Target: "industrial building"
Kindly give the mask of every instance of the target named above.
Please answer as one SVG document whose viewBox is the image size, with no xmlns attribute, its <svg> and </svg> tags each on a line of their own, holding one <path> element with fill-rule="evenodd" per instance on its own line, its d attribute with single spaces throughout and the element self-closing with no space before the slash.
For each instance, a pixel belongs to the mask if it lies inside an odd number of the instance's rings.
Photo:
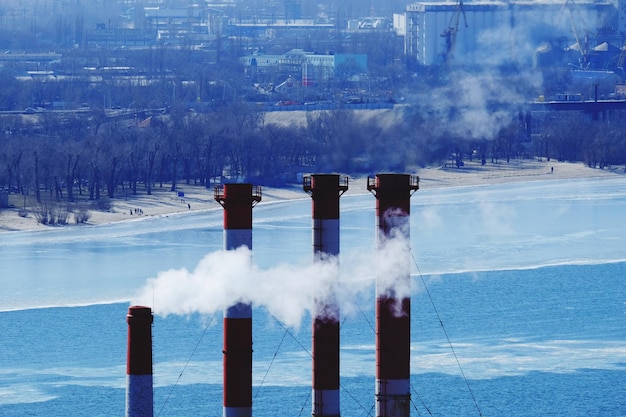
<svg viewBox="0 0 626 417">
<path fill-rule="evenodd" d="M 297 77 L 301 74 L 302 85 L 308 85 L 337 76 L 337 71 L 343 68 L 358 73 L 367 72 L 367 55 L 361 54 L 319 54 L 298 49 L 293 49 L 283 54 L 278 55 L 264 54 L 254 54 L 241 57 L 240 61 L 248 73 L 254 76 L 265 74 L 286 73 Z"/>
<path fill-rule="evenodd" d="M 474 1 L 466 3 L 462 1 L 456 2 L 419 2 L 408 5 L 405 14 L 405 51 L 408 61 L 421 65 L 432 65 L 452 62 L 467 65 L 494 64 L 514 62 L 526 65 L 535 65 L 541 61 L 541 55 L 557 51 L 580 55 L 581 66 L 587 65 L 586 54 L 601 52 L 600 48 L 595 49 L 601 42 L 597 39 L 590 39 L 590 34 L 604 34 L 603 40 L 619 51 L 624 41 L 615 30 L 617 10 L 612 3 L 603 1 L 515 1 L 507 2 L 489 1 Z M 622 26 L 626 25 L 625 8 L 621 5 L 619 21 Z M 613 34 L 608 34 L 612 27 Z"/>
<path fill-rule="evenodd" d="M 480 48 L 480 34 L 489 29 L 493 29 L 505 21 L 507 7 L 505 3 L 495 2 L 468 3 L 464 5 L 454 2 L 423 2 L 409 5 L 406 11 L 406 27 L 405 50 L 407 55 L 423 65 L 432 65 L 451 60 L 454 55 L 461 57 L 465 60 L 475 61 Z"/>
</svg>

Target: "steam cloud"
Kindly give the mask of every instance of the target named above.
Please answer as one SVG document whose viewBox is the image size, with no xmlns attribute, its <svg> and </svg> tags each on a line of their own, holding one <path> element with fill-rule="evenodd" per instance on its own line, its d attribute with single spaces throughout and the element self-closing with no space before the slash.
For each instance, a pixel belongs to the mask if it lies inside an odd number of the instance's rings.
<svg viewBox="0 0 626 417">
<path fill-rule="evenodd" d="M 288 327 L 298 328 L 306 312 L 317 315 L 315 300 L 335 299 L 344 315 L 356 312 L 355 302 L 358 297 L 369 294 L 378 277 L 379 288 L 386 290 L 392 289 L 396 298 L 410 297 L 410 286 L 407 277 L 410 272 L 410 256 L 408 241 L 400 237 L 395 237 L 384 242 L 378 250 L 367 253 L 360 252 L 341 256 L 341 268 L 337 258 L 331 257 L 300 264 L 280 264 L 264 270 L 253 263 L 252 251 L 243 246 L 235 250 L 225 250 L 209 253 L 201 260 L 193 271 L 185 269 L 167 270 L 148 280 L 132 303 L 136 305 L 152 306 L 154 313 L 165 317 L 170 314 L 183 315 L 198 313 L 211 315 L 239 302 L 249 303 L 256 307 L 263 307 Z"/>
</svg>

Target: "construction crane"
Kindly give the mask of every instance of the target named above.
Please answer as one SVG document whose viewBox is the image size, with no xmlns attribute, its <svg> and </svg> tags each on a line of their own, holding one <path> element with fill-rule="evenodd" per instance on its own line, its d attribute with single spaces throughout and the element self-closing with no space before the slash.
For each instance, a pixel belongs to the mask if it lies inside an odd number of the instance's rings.
<svg viewBox="0 0 626 417">
<path fill-rule="evenodd" d="M 448 63 L 452 60 L 454 53 L 461 15 L 463 18 L 465 28 L 469 27 L 468 26 L 463 4 L 463 0 L 460 0 L 456 6 L 455 10 L 451 17 L 448 27 L 440 36 L 445 38 L 445 45 L 443 55 L 443 62 Z"/>
<path fill-rule="evenodd" d="M 620 51 L 619 57 L 618 58 L 618 62 L 616 66 L 616 67 L 622 71 L 624 71 L 624 63 L 626 59 L 626 42 L 625 42 Z"/>
<path fill-rule="evenodd" d="M 589 42 L 589 32 L 585 27 L 584 31 L 584 35 L 581 39 L 573 14 L 574 8 L 575 7 L 574 0 L 566 0 L 561 10 L 561 15 L 565 9 L 568 15 L 571 30 L 575 40 L 574 44 L 569 46 L 567 50 L 575 50 L 580 53 L 579 64 L 580 69 L 588 69 L 589 65 L 589 55 L 590 51 Z"/>
</svg>

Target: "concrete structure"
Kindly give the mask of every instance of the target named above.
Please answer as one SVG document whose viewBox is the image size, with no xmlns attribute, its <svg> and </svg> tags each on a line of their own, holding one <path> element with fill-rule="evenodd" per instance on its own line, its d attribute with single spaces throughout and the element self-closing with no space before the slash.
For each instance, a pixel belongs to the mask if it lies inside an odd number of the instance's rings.
<svg viewBox="0 0 626 417">
<path fill-rule="evenodd" d="M 247 303 L 238 303 L 225 309 L 223 323 L 224 342 L 223 355 L 224 388 L 223 401 L 223 417 L 252 417 L 252 306 Z M 261 200 L 261 188 L 250 184 L 226 184 L 215 188 L 214 197 L 224 208 L 224 249 L 233 250 L 243 246 L 252 249 L 252 207 Z"/>
<path fill-rule="evenodd" d="M 257 74 L 285 72 L 295 76 L 301 74 L 302 85 L 309 85 L 319 81 L 340 75 L 339 72 L 349 69 L 358 73 L 362 73 L 367 71 L 367 55 L 363 54 L 321 54 L 305 51 L 301 49 L 293 49 L 281 55 L 257 54 L 248 55 L 240 58 L 240 61 L 247 71 L 251 71 Z"/>
<path fill-rule="evenodd" d="M 481 32 L 495 27 L 506 20 L 507 8 L 504 3 L 498 2 L 465 3 L 460 11 L 458 2 L 421 2 L 406 6 L 406 23 L 405 54 L 421 65 L 430 65 L 442 63 L 448 59 L 445 55 L 448 53 L 447 49 L 453 47 L 455 58 L 471 62 L 475 62 L 474 52 L 480 50 L 479 41 L 479 36 Z M 455 46 L 447 46 L 445 33 L 456 29 L 456 33 L 451 35 L 455 38 Z"/>
<path fill-rule="evenodd" d="M 577 42 L 583 43 L 586 33 L 598 33 L 599 28 L 609 28 L 611 15 L 615 8 L 610 2 L 583 0 L 574 2 L 534 1 L 515 0 L 508 2 L 495 1 L 491 2 L 483 1 L 460 2 L 452 1 L 437 2 L 433 1 L 419 2 L 408 5 L 405 12 L 405 51 L 407 59 L 421 65 L 431 65 L 446 62 L 450 40 L 455 63 L 462 65 L 495 64 L 514 61 L 526 64 L 536 61 L 538 55 L 552 48 L 565 49 L 569 46 L 575 50 Z M 556 45 L 563 39 L 567 39 L 566 45 Z M 399 23 L 395 23 L 398 30 L 403 26 Z M 588 45 L 591 49 L 597 45 Z"/>
<path fill-rule="evenodd" d="M 379 16 L 377 17 L 371 16 L 367 17 L 363 17 L 356 19 L 352 19 L 348 20 L 347 25 L 347 32 L 355 32 L 364 31 L 373 32 L 377 31 L 388 32 L 393 26 L 393 20 L 386 16 Z"/>
<path fill-rule="evenodd" d="M 256 39 L 270 39 L 292 34 L 317 33 L 328 33 L 335 29 L 335 25 L 326 21 L 322 21 L 314 19 L 284 19 L 268 17 L 250 17 L 248 18 L 232 17 L 227 21 L 227 31 L 233 36 L 241 36 Z"/>
<path fill-rule="evenodd" d="M 187 7 L 175 8 L 157 6 L 151 7 L 144 7 L 144 11 L 145 27 L 152 30 L 156 31 L 158 40 L 166 40 L 175 41 L 178 39 L 192 39 L 213 40 L 224 34 L 226 17 L 224 10 L 202 6 L 197 4 L 194 4 Z"/>
<path fill-rule="evenodd" d="M 150 307 L 133 306 L 129 308 L 127 316 L 128 330 L 127 359 L 127 383 L 125 417 L 153 417 L 153 379 L 152 356 L 152 329 L 153 317 Z"/>
<path fill-rule="evenodd" d="M 402 248 L 398 247 L 393 255 L 399 258 L 394 264 L 393 271 L 380 272 L 394 275 L 390 277 L 377 276 L 376 291 L 376 372 L 375 395 L 377 417 L 410 417 L 410 260 L 409 233 L 410 197 L 419 187 L 419 177 L 402 174 L 379 174 L 373 179 L 368 177 L 367 189 L 376 196 L 377 246 L 379 250 L 384 250 L 389 243 L 393 241 L 401 244 Z M 381 262 L 390 262 L 390 259 L 381 259 Z"/>
<path fill-rule="evenodd" d="M 312 380 L 312 417 L 338 417 L 340 413 L 340 373 L 339 346 L 340 336 L 339 327 L 340 310 L 334 289 L 339 286 L 338 278 L 326 299 L 315 299 L 316 311 L 313 318 L 312 333 Z M 313 199 L 312 215 L 313 219 L 313 248 L 316 261 L 323 260 L 329 256 L 338 256 L 340 244 L 339 233 L 339 198 L 348 188 L 348 178 L 333 174 L 304 176 L 303 181 L 303 188 Z"/>
<path fill-rule="evenodd" d="M 618 14 L 618 23 L 617 32 L 622 34 L 626 33 L 626 0 L 618 0 L 617 2 Z"/>
<path fill-rule="evenodd" d="M 88 46 L 93 47 L 101 47 L 105 48 L 120 47 L 138 47 L 152 45 L 156 45 L 157 37 L 157 31 L 155 30 L 128 28 L 105 28 L 99 27 L 94 30 L 88 31 L 85 35 L 85 41 Z"/>
</svg>

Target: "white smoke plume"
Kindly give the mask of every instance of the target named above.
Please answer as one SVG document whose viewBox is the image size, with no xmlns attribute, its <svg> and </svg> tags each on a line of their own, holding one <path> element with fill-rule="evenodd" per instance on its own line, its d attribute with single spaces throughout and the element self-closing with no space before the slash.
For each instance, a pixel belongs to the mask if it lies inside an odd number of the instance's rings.
<svg viewBox="0 0 626 417">
<path fill-rule="evenodd" d="M 377 251 L 341 255 L 341 268 L 337 259 L 333 257 L 296 264 L 280 264 L 264 270 L 253 262 L 253 252 L 245 247 L 208 253 L 193 270 L 181 269 L 162 271 L 155 278 L 150 278 L 132 301 L 134 305 L 152 306 L 155 314 L 165 316 L 170 314 L 185 315 L 196 313 L 211 315 L 239 302 L 249 303 L 256 307 L 262 307 L 287 326 L 294 328 L 299 327 L 306 313 L 317 314 L 315 300 L 336 299 L 343 314 L 348 315 L 358 311 L 354 302 L 371 292 L 378 276 L 380 285 L 387 289 L 392 288 L 396 297 L 401 298 L 409 295 L 410 287 L 408 276 L 411 262 L 407 242 L 400 238 L 390 239 Z"/>
</svg>

